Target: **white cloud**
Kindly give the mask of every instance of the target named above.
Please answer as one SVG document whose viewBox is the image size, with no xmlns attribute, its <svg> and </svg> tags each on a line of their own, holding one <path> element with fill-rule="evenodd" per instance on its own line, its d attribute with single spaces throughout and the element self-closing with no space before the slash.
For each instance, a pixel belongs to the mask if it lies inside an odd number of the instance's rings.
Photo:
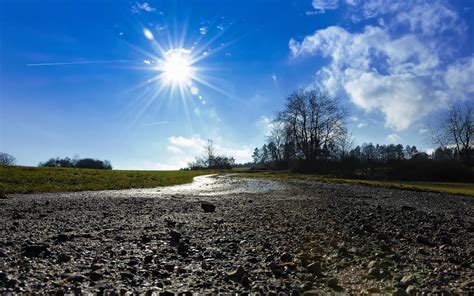
<svg viewBox="0 0 474 296">
<path fill-rule="evenodd" d="M 396 21 L 388 24 L 382 20 L 378 26 L 366 26 L 361 32 L 351 32 L 339 26 L 332 26 L 319 30 L 299 41 L 290 38 L 289 47 L 293 59 L 310 55 L 319 55 L 329 59 L 330 63 L 316 73 L 317 85 L 324 88 L 332 95 L 347 95 L 351 102 L 368 112 L 374 111 L 384 114 L 386 126 L 396 130 L 403 130 L 419 119 L 458 100 L 464 100 L 474 92 L 473 76 L 474 72 L 474 55 L 456 62 L 448 62 L 455 48 L 447 48 L 448 41 L 434 34 L 450 31 L 458 34 L 462 23 L 456 13 L 439 1 L 435 1 L 429 8 L 426 1 L 407 1 L 414 5 L 409 7 L 402 1 L 380 1 L 372 0 L 363 2 L 362 9 L 363 17 L 379 17 L 390 13 Z M 413 16 L 415 20 L 409 22 L 409 16 Z"/>
<path fill-rule="evenodd" d="M 263 115 L 259 117 L 255 124 L 262 132 L 265 136 L 269 136 L 272 128 L 273 127 L 273 123 L 271 119 L 268 117 L 264 115 Z"/>
<path fill-rule="evenodd" d="M 142 3 L 136 2 L 135 5 L 133 5 L 131 9 L 133 11 L 131 12 L 137 13 L 142 11 L 149 12 L 153 12 L 157 10 L 151 6 L 150 5 L 149 3 L 145 2 Z M 161 14 L 163 12 L 160 12 L 160 16 Z"/>
<path fill-rule="evenodd" d="M 202 27 L 201 28 L 200 26 L 199 31 L 201 35 L 206 35 L 208 30 L 208 27 L 204 26 Z"/>
<path fill-rule="evenodd" d="M 204 147 L 207 143 L 207 139 L 202 138 L 200 135 L 194 135 L 189 137 L 175 136 L 168 138 L 168 144 L 166 148 L 167 154 L 167 161 L 156 163 L 156 169 L 174 169 L 185 168 L 189 162 L 194 161 L 196 157 L 204 154 Z M 217 154 L 235 157 L 236 161 L 242 163 L 252 161 L 252 148 L 243 146 L 231 146 L 222 143 L 222 139 L 218 136 L 214 144 Z"/>
<path fill-rule="evenodd" d="M 401 138 L 396 134 L 391 134 L 386 137 L 386 139 L 387 141 L 392 144 L 396 144 L 400 142 Z"/>
<path fill-rule="evenodd" d="M 358 125 L 357 123 L 357 128 L 362 128 L 368 125 L 366 124 L 368 123 L 359 123 Z"/>
<path fill-rule="evenodd" d="M 313 0 L 312 2 L 312 6 L 314 9 L 323 13 L 326 11 L 324 10 L 333 10 L 337 8 L 338 6 L 338 0 Z"/>
</svg>

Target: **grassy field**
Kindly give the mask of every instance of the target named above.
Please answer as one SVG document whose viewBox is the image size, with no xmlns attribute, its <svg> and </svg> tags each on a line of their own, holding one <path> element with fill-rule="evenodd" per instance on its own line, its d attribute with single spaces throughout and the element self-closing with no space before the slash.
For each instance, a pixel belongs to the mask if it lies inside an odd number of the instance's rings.
<svg viewBox="0 0 474 296">
<path fill-rule="evenodd" d="M 140 171 L 118 170 L 95 170 L 91 169 L 57 168 L 17 167 L 0 167 L 0 193 L 23 193 L 46 192 L 78 191 L 93 190 L 106 190 L 136 188 L 148 188 L 181 184 L 191 182 L 194 176 L 215 173 L 214 171 Z"/>
<path fill-rule="evenodd" d="M 323 182 L 332 183 L 359 184 L 358 185 L 378 186 L 381 187 L 423 191 L 440 192 L 453 194 L 457 194 L 469 196 L 474 196 L 474 183 L 458 183 L 436 182 L 424 182 L 381 180 L 348 179 L 347 179 L 314 175 L 296 174 L 285 172 L 260 172 L 238 174 L 243 177 L 250 177 L 265 178 L 279 180 L 302 180 Z"/>
</svg>

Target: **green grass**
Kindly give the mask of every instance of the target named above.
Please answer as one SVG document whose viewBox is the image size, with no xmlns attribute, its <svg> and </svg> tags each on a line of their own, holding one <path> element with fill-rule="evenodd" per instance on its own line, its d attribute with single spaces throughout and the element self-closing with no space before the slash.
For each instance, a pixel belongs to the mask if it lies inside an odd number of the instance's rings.
<svg viewBox="0 0 474 296">
<path fill-rule="evenodd" d="M 12 167 L 0 167 L 0 193 L 24 193 L 47 192 L 79 191 L 92 190 L 112 190 L 134 188 L 150 188 L 160 186 L 166 186 L 175 185 L 192 182 L 193 177 L 200 175 L 215 173 L 217 171 L 143 171 L 121 170 L 100 170 L 86 169 L 64 168 L 52 168 L 18 167 L 14 166 Z"/>
<path fill-rule="evenodd" d="M 434 192 L 438 192 L 470 196 L 474 196 L 474 183 L 459 183 L 437 182 L 425 182 L 403 181 L 381 180 L 349 179 L 340 178 L 316 175 L 297 174 L 286 172 L 256 172 L 252 173 L 242 173 L 238 176 L 247 177 L 265 178 L 279 180 L 302 180 L 332 183 L 354 184 L 361 185 L 375 186 L 389 188 L 395 188 L 409 190 L 413 190 Z"/>
</svg>

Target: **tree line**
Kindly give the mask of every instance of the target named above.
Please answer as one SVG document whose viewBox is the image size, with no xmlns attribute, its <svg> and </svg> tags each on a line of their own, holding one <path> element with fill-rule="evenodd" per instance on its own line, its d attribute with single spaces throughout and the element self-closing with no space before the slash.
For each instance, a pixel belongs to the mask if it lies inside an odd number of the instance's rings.
<svg viewBox="0 0 474 296">
<path fill-rule="evenodd" d="M 72 159 L 68 157 L 62 158 L 56 157 L 58 158 L 51 158 L 44 162 L 40 162 L 38 166 L 41 167 L 52 167 L 75 168 L 81 168 L 96 169 L 111 170 L 112 166 L 111 162 L 107 160 L 101 160 L 89 158 L 77 159 Z"/>
<path fill-rule="evenodd" d="M 415 146 L 397 144 L 383 145 L 369 143 L 354 147 L 354 140 L 347 128 L 346 120 L 348 113 L 338 100 L 318 90 L 298 90 L 289 95 L 282 110 L 278 112 L 272 122 L 269 134 L 264 145 L 254 150 L 253 159 L 255 167 L 267 169 L 289 169 L 296 172 L 309 172 L 348 176 L 430 180 L 465 180 L 472 181 L 474 177 L 473 161 L 474 157 L 474 145 L 473 140 L 474 124 L 472 107 L 452 107 L 445 117 L 441 118 L 437 126 L 431 128 L 430 140 L 439 146 L 431 155 L 418 151 Z"/>
</svg>

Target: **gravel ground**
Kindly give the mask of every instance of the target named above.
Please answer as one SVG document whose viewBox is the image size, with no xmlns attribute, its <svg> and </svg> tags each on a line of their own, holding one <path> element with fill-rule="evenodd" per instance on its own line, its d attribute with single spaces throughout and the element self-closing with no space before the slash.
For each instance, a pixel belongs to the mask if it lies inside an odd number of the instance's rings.
<svg viewBox="0 0 474 296">
<path fill-rule="evenodd" d="M 322 295 L 335 292 L 356 294 L 365 293 L 393 293 L 398 296 L 420 292 L 447 294 L 474 294 L 474 198 L 449 195 L 349 185 L 300 182 L 280 182 L 224 176 L 205 176 L 196 178 L 193 184 L 164 188 L 54 194 L 13 195 L 0 201 L 0 292 L 121 293 L 132 292 L 154 294 L 169 292 L 205 293 L 256 292 L 263 294 Z"/>
</svg>

